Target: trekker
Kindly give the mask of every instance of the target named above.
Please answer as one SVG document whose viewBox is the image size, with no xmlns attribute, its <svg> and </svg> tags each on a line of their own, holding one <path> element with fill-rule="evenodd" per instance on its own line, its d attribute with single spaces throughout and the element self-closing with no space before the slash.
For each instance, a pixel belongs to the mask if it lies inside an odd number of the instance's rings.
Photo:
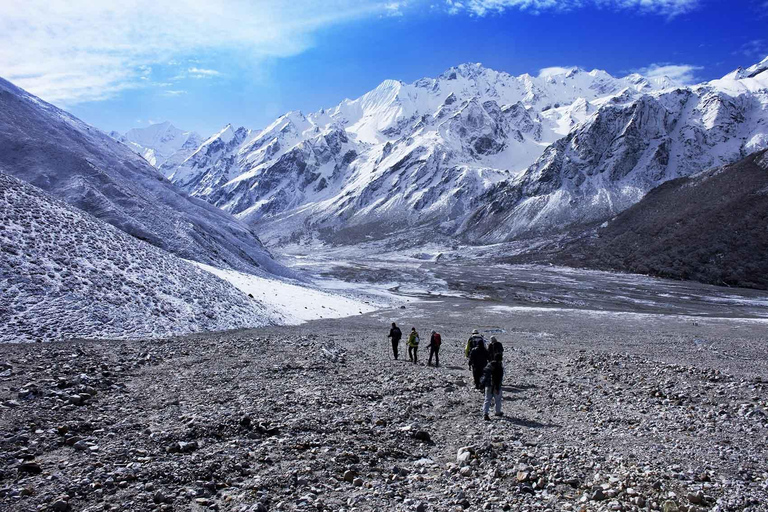
<svg viewBox="0 0 768 512">
<path fill-rule="evenodd" d="M 398 348 L 399 342 L 402 337 L 402 333 L 398 326 L 397 326 L 395 322 L 392 322 L 392 326 L 389 333 L 388 338 L 391 338 L 393 354 L 396 361 L 398 358 Z"/>
<path fill-rule="evenodd" d="M 499 417 L 503 416 L 502 410 L 502 392 L 501 388 L 505 372 L 502 361 L 503 357 L 501 353 L 497 353 L 494 360 L 489 363 L 484 370 L 482 382 L 485 387 L 485 398 L 483 408 L 484 420 L 490 421 L 489 412 L 492 399 L 495 402 L 495 416 Z"/>
<path fill-rule="evenodd" d="M 430 343 L 427 348 L 431 349 L 429 353 L 428 365 L 431 365 L 432 358 L 434 354 L 435 360 L 435 366 L 439 368 L 439 351 L 441 344 L 441 335 L 433 330 L 431 334 Z"/>
<path fill-rule="evenodd" d="M 419 336 L 415 328 L 413 326 L 408 340 L 408 349 L 409 359 L 415 363 L 417 363 L 417 354 L 419 343 Z"/>
<path fill-rule="evenodd" d="M 470 351 L 474 348 L 481 343 L 485 346 L 485 341 L 483 337 L 476 328 L 472 333 L 465 346 L 465 357 L 469 357 Z"/>
<path fill-rule="evenodd" d="M 499 342 L 495 336 L 491 336 L 489 346 L 488 344 L 489 360 L 494 362 L 496 354 L 503 354 L 504 349 L 502 344 Z"/>
<path fill-rule="evenodd" d="M 471 350 L 469 354 L 469 365 L 472 370 L 475 388 L 482 391 L 483 387 L 481 381 L 485 367 L 489 360 L 487 350 L 484 343 L 481 341 L 473 348 Z"/>
</svg>

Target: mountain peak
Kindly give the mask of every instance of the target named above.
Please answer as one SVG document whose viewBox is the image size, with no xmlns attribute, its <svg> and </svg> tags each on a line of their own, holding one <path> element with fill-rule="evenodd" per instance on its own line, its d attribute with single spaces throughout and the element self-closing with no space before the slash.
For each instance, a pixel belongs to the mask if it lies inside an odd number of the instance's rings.
<svg viewBox="0 0 768 512">
<path fill-rule="evenodd" d="M 452 80 L 461 77 L 471 79 L 482 75 L 491 70 L 485 67 L 480 63 L 464 63 L 450 68 L 443 73 L 438 77 L 448 80 Z"/>
</svg>

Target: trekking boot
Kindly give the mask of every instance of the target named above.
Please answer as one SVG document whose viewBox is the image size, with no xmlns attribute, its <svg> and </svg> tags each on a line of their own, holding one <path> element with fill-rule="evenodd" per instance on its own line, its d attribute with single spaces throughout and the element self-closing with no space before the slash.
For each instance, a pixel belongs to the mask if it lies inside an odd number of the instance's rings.
<svg viewBox="0 0 768 512">
<path fill-rule="evenodd" d="M 484 420 L 486 421 L 490 421 L 490 418 L 488 414 L 485 414 L 484 416 Z"/>
<path fill-rule="evenodd" d="M 495 415 L 497 417 L 503 417 L 503 412 L 496 412 Z"/>
</svg>

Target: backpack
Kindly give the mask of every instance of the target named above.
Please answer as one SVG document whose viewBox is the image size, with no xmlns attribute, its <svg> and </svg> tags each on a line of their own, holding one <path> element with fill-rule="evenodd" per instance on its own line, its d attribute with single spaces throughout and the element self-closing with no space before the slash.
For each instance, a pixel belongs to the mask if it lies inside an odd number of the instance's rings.
<svg viewBox="0 0 768 512">
<path fill-rule="evenodd" d="M 489 351 L 494 358 L 496 354 L 503 354 L 504 350 L 503 346 L 500 342 L 496 341 L 497 342 L 492 342 L 489 346 Z"/>
<path fill-rule="evenodd" d="M 435 347 L 439 347 L 441 343 L 441 337 L 440 333 L 435 333 L 431 342 Z"/>
<path fill-rule="evenodd" d="M 482 344 L 482 345 L 486 344 L 484 342 L 484 338 L 480 335 L 473 335 L 470 339 L 470 346 L 472 350 Z"/>
<path fill-rule="evenodd" d="M 487 361 L 488 357 L 488 353 L 483 344 L 479 344 L 470 350 L 469 359 L 473 367 L 477 368 L 485 365 Z"/>
</svg>

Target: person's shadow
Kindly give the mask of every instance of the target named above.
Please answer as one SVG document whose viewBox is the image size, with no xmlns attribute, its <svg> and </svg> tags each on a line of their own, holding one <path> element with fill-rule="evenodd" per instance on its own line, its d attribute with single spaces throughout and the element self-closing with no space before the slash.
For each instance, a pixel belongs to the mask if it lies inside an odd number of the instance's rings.
<svg viewBox="0 0 768 512">
<path fill-rule="evenodd" d="M 522 418 L 517 418 L 506 416 L 504 416 L 499 419 L 518 426 L 529 428 L 551 428 L 560 427 L 560 425 L 543 423 L 534 420 L 530 420 Z"/>
</svg>

